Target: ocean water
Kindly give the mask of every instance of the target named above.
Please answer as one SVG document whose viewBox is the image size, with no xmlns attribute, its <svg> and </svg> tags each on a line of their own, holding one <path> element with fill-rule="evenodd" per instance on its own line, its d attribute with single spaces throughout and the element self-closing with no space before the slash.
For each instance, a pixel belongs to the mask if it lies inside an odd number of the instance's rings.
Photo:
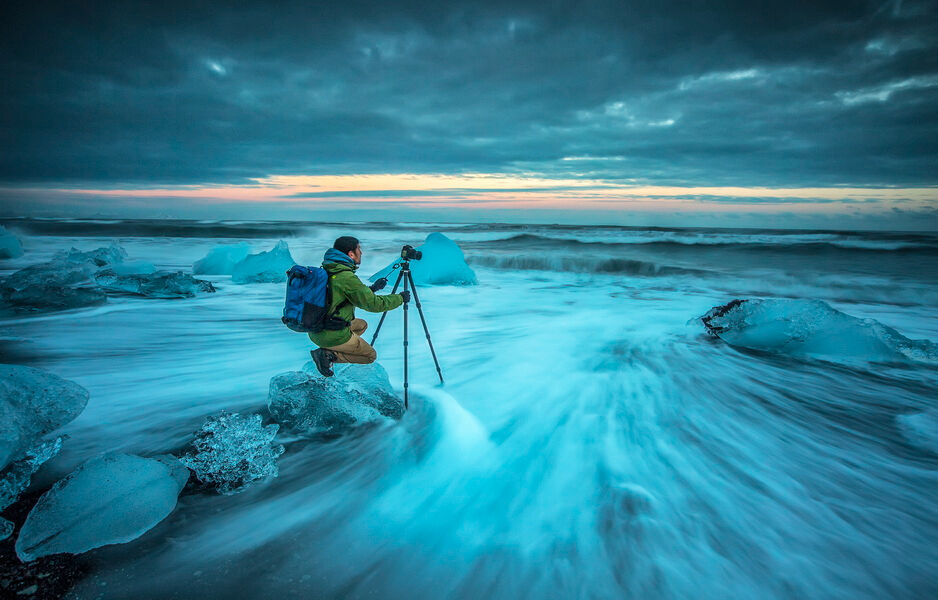
<svg viewBox="0 0 938 600">
<path fill-rule="evenodd" d="M 2 222 L 23 241 L 24 257 L 0 261 L 0 276 L 73 246 L 86 251 L 118 240 L 132 259 L 187 271 L 216 244 L 248 241 L 257 252 L 285 238 L 297 262 L 315 265 L 337 235 L 356 234 L 363 246 L 362 278 L 387 265 L 405 243 L 415 245 L 437 230 L 459 243 L 480 280 L 477 287 L 420 287 L 419 293 L 446 382 L 441 387 L 417 318 L 410 319 L 411 409 L 402 421 L 365 425 L 339 437 L 305 438 L 281 432 L 280 476 L 231 496 L 184 494 L 172 515 L 136 541 L 89 552 L 93 571 L 71 592 L 74 598 L 930 598 L 938 595 L 938 365 L 927 360 L 880 362 L 829 352 L 825 357 L 747 350 L 707 335 L 697 317 L 736 298 L 818 299 L 851 316 L 878 321 L 911 339 L 938 341 L 938 234 L 448 224 L 302 223 L 13 219 Z M 111 298 L 104 306 L 43 314 L 6 314 L 0 320 L 2 361 L 40 367 L 78 382 L 92 393 L 86 412 L 63 430 L 70 436 L 59 455 L 37 475 L 38 485 L 48 485 L 97 453 L 117 450 L 147 455 L 181 450 L 206 417 L 224 410 L 265 413 L 269 378 L 304 366 L 311 343 L 280 325 L 283 284 L 233 285 L 226 276 L 208 276 L 219 292 L 186 300 Z M 380 361 L 400 390 L 403 364 L 401 312 L 390 313 L 376 345 Z M 374 328 L 379 316 L 360 312 Z"/>
</svg>

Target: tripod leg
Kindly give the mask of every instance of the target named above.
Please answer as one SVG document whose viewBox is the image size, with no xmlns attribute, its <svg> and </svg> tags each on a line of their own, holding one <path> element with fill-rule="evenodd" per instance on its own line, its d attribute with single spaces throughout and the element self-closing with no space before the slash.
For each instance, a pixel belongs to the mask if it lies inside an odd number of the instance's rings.
<svg viewBox="0 0 938 600">
<path fill-rule="evenodd" d="M 441 370 L 432 342 L 419 299 L 417 292 L 417 287 L 412 278 L 412 274 L 408 271 L 407 275 L 412 289 L 412 293 L 418 313 L 420 317 L 426 337 L 440 380 L 442 385 L 444 382 Z"/>
<path fill-rule="evenodd" d="M 387 312 L 383 312 L 382 315 L 376 328 L 372 339 L 371 344 L 373 347 L 380 331 L 382 325 L 387 315 Z M 403 276 L 403 270 L 398 275 L 397 280 L 396 280 L 391 293 L 396 293 Z"/>
<path fill-rule="evenodd" d="M 403 308 L 403 342 L 404 374 L 404 381 L 403 385 L 405 410 L 409 409 L 408 394 L 408 307 L 409 303 L 404 301 Z M 404 292 L 408 291 L 409 271 L 405 274 L 405 266 L 401 273 L 404 282 L 403 289 Z"/>
</svg>

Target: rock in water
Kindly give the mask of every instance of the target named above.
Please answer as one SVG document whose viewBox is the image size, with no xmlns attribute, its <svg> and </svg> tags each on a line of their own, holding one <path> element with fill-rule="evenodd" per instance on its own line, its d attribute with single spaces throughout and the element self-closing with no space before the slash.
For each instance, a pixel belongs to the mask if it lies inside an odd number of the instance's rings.
<svg viewBox="0 0 938 600">
<path fill-rule="evenodd" d="M 216 290 L 210 282 L 193 278 L 191 275 L 181 272 L 173 272 L 159 271 L 149 274 L 141 274 L 119 275 L 112 269 L 105 269 L 97 273 L 94 278 L 97 284 L 108 293 L 136 295 L 151 298 L 190 298 L 199 293 L 214 293 Z"/>
<path fill-rule="evenodd" d="M 435 232 L 428 235 L 423 245 L 416 248 L 423 253 L 421 260 L 414 260 L 410 262 L 411 270 L 415 283 L 422 285 L 474 285 L 478 283 L 475 273 L 467 264 L 463 253 L 457 244 L 441 233 Z M 372 276 L 370 280 L 375 281 L 382 277 L 393 278 L 394 274 L 393 266 L 401 262 L 400 258 Z"/>
<path fill-rule="evenodd" d="M 210 250 L 206 256 L 194 263 L 192 269 L 194 274 L 204 274 L 231 275 L 236 264 L 246 258 L 250 252 L 250 245 L 242 241 L 242 243 L 231 245 L 220 245 Z"/>
<path fill-rule="evenodd" d="M 39 438 L 71 421 L 83 411 L 88 401 L 89 392 L 78 384 L 39 369 L 14 365 L 0 365 L 0 469 L 4 469 L 11 461 L 19 459 L 27 449 L 35 445 Z"/>
<path fill-rule="evenodd" d="M 342 429 L 356 424 L 388 418 L 400 419 L 404 415 L 403 401 L 394 395 L 386 371 L 377 363 L 366 365 L 341 364 L 335 366 L 335 377 L 324 378 L 315 373 L 315 368 L 310 363 L 305 371 L 286 372 L 271 378 L 269 390 L 268 408 L 272 416 L 280 423 L 294 430 L 307 432 Z"/>
<path fill-rule="evenodd" d="M 787 299 L 739 299 L 712 309 L 699 319 L 710 333 L 733 345 L 771 352 L 837 359 L 855 359 L 877 361 L 914 360 L 932 362 L 938 360 L 938 345 L 925 340 L 910 340 L 895 330 L 872 319 L 860 319 L 838 311 L 823 301 Z"/>
<path fill-rule="evenodd" d="M 16 258 L 23 255 L 23 250 L 20 241 L 4 227 L 0 225 L 0 259 L 7 258 Z"/>
<path fill-rule="evenodd" d="M 188 472 L 177 462 L 174 467 L 166 458 L 153 459 L 114 452 L 91 459 L 55 485 L 41 497 L 29 514 L 16 542 L 16 551 L 21 560 L 29 561 L 45 555 L 60 553 L 81 553 L 104 545 L 128 542 L 140 536 L 165 518 L 175 507 L 178 495 L 188 477 Z"/>
<path fill-rule="evenodd" d="M 181 462 L 193 471 L 199 480 L 213 487 L 223 494 L 237 493 L 256 480 L 279 475 L 277 459 L 284 451 L 284 446 L 272 442 L 280 426 L 276 425 L 263 426 L 261 416 L 256 414 L 243 416 L 237 413 L 225 413 L 208 419 L 197 433 L 193 445 L 193 451 L 180 458 Z"/>
<path fill-rule="evenodd" d="M 27 451 L 24 458 L 13 463 L 0 473 L 0 511 L 2 511 L 17 500 L 22 492 L 29 486 L 32 475 L 38 470 L 40 466 L 58 453 L 61 448 L 63 438 L 59 438 L 41 443 Z M 12 533 L 12 529 L 4 534 L 5 526 L 0 522 L 0 540 L 4 539 Z"/>
<path fill-rule="evenodd" d="M 272 282 L 277 283 L 286 281 L 286 271 L 296 264 L 290 253 L 286 242 L 281 240 L 269 251 L 249 255 L 234 265 L 232 272 L 232 281 L 236 283 L 251 283 Z"/>
</svg>

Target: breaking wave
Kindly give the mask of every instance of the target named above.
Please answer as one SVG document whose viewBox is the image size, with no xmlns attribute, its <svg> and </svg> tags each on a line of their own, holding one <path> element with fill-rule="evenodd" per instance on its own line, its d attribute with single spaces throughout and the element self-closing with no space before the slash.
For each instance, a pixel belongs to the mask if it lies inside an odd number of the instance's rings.
<svg viewBox="0 0 938 600">
<path fill-rule="evenodd" d="M 603 274 L 613 274 L 639 276 L 708 275 L 712 273 L 705 270 L 663 265 L 651 262 L 621 258 L 587 259 L 581 257 L 514 255 L 478 255 L 467 257 L 468 262 L 473 265 L 508 270 L 535 270 Z"/>
</svg>

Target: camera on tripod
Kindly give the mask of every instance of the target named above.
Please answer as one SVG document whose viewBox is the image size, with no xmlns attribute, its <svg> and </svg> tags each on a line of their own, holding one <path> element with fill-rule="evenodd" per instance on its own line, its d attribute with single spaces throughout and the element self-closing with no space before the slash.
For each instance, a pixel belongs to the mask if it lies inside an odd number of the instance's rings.
<svg viewBox="0 0 938 600">
<path fill-rule="evenodd" d="M 422 252 L 414 249 L 411 245 L 404 245 L 401 251 L 401 255 L 402 259 L 407 260 L 421 260 L 422 256 Z"/>
</svg>

